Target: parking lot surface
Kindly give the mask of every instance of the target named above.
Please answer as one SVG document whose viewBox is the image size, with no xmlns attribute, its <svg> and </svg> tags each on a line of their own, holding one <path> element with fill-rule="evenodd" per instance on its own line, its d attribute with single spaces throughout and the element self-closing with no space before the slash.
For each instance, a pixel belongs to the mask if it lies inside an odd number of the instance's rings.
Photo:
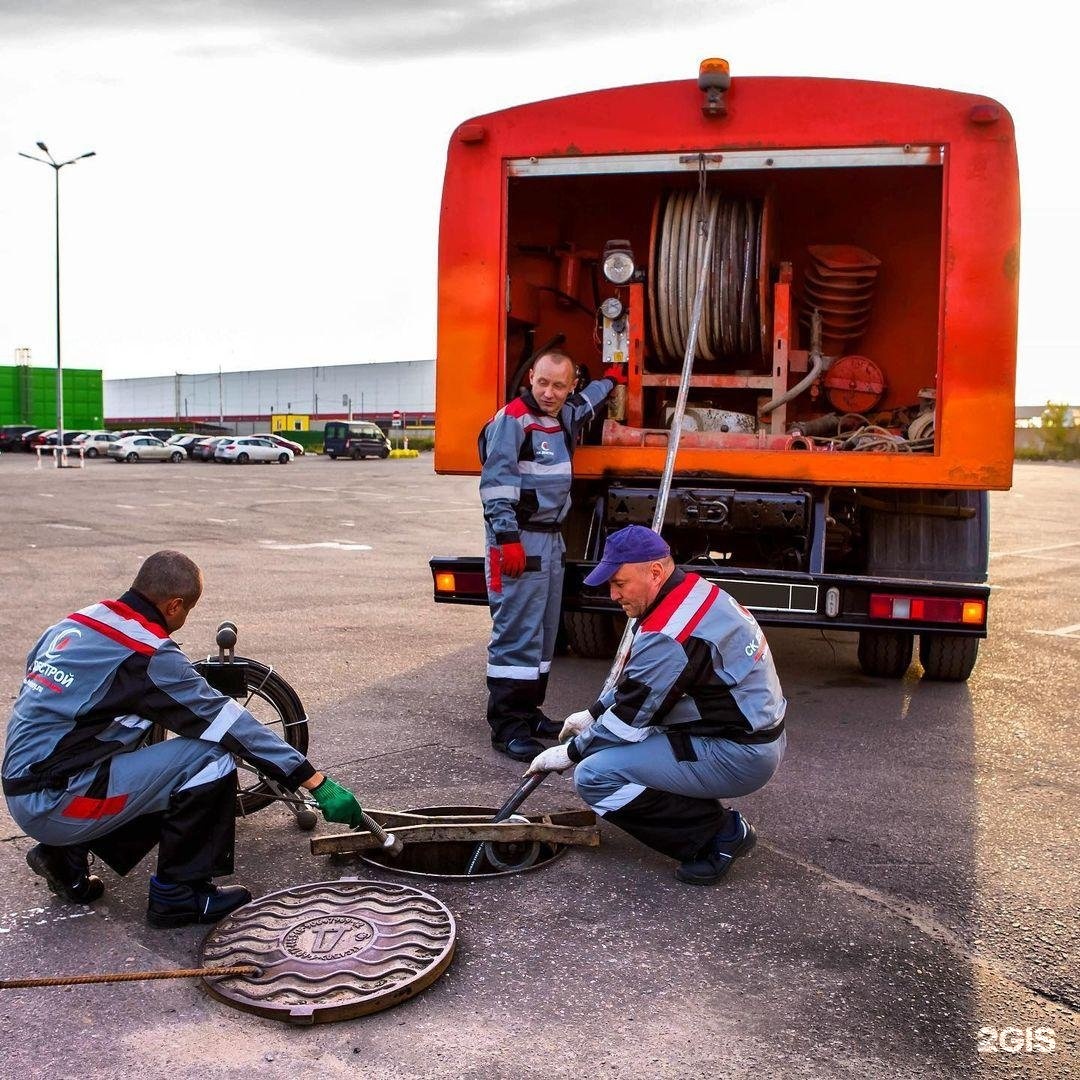
<svg viewBox="0 0 1080 1080">
<path fill-rule="evenodd" d="M 302 1030 L 227 1009 L 188 981 L 0 991 L 4 1077 L 732 1077 L 846 1077 L 1077 1076 L 1078 971 L 1078 659 L 1080 655 L 1080 467 L 1020 464 L 1013 492 L 992 494 L 991 633 L 969 684 L 922 683 L 917 663 L 902 681 L 871 680 L 857 671 L 854 636 L 769 632 L 789 706 L 787 759 L 772 784 L 738 804 L 759 831 L 759 850 L 718 888 L 679 885 L 669 863 L 605 825 L 599 850 L 573 852 L 544 870 L 473 883 L 399 878 L 439 896 L 458 919 L 458 955 L 446 976 L 419 997 L 383 1014 Z M 346 462 L 306 456 L 285 467 L 91 463 L 83 470 L 36 469 L 32 457 L 0 457 L 4 552 L 0 567 L 0 688 L 9 705 L 19 688 L 25 655 L 43 628 L 74 609 L 124 591 L 143 557 L 164 546 L 183 549 L 204 567 L 205 596 L 177 638 L 191 657 L 208 654 L 219 621 L 239 624 L 239 653 L 270 663 L 297 689 L 311 719 L 311 760 L 354 788 L 365 806 L 394 809 L 447 804 L 499 805 L 516 784 L 522 768 L 490 750 L 484 716 L 485 609 L 433 605 L 427 558 L 483 549 L 475 478 L 434 477 L 430 459 Z M 193 966 L 205 928 L 154 931 L 143 921 L 149 861 L 122 880 L 105 870 L 106 897 L 92 908 L 62 906 L 24 866 L 29 841 L 0 810 L 0 977 Z M 258 893 L 347 874 L 392 879 L 392 874 L 318 860 L 285 811 L 274 806 L 238 823 L 237 879 Z M 569 657 L 555 661 L 547 710 L 559 717 L 592 701 L 608 665 Z M 569 777 L 551 777 L 528 806 L 554 810 L 578 805 Z"/>
</svg>

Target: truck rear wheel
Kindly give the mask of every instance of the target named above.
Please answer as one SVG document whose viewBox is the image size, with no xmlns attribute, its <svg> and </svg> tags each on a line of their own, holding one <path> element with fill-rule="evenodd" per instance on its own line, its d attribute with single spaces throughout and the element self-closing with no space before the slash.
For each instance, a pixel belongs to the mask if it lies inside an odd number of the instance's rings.
<svg viewBox="0 0 1080 1080">
<path fill-rule="evenodd" d="M 617 649 L 621 634 L 620 619 L 615 615 L 603 613 L 567 611 L 562 614 L 568 646 L 574 654 L 583 658 L 610 659 Z"/>
<path fill-rule="evenodd" d="M 863 630 L 859 632 L 858 658 L 861 669 L 867 675 L 884 678 L 900 678 L 905 674 L 912 661 L 914 635 L 908 632 L 876 630 Z"/>
<path fill-rule="evenodd" d="M 977 659 L 980 639 L 968 636 L 920 634 L 919 658 L 924 670 L 924 678 L 940 681 L 966 681 L 971 674 Z"/>
</svg>

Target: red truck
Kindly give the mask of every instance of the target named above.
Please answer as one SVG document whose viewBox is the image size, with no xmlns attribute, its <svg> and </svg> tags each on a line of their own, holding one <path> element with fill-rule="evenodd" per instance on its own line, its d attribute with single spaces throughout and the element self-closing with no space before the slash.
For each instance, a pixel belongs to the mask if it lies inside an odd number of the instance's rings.
<svg viewBox="0 0 1080 1080">
<path fill-rule="evenodd" d="M 439 473 L 479 474 L 475 437 L 492 414 L 517 393 L 531 357 L 556 342 L 596 375 L 611 363 L 625 363 L 628 385 L 576 449 L 573 510 L 565 525 L 568 558 L 563 608 L 567 643 L 579 655 L 611 655 L 617 640 L 618 614 L 606 595 L 581 584 L 610 531 L 630 523 L 651 524 L 699 275 L 708 274 L 677 464 L 662 532 L 680 563 L 718 582 L 766 624 L 858 632 L 860 665 L 867 674 L 899 678 L 911 665 L 916 637 L 925 678 L 966 680 L 987 630 L 988 491 L 1009 488 L 1012 472 L 1019 229 L 1018 175 L 1012 119 L 999 103 L 979 95 L 895 84 L 811 78 L 730 77 L 725 61 L 703 62 L 698 79 L 605 90 L 534 103 L 468 120 L 455 130 L 449 145 L 440 230 L 435 466 Z M 432 558 L 436 602 L 486 603 L 482 558 Z M 711 231 L 711 258 L 700 263 Z"/>
</svg>

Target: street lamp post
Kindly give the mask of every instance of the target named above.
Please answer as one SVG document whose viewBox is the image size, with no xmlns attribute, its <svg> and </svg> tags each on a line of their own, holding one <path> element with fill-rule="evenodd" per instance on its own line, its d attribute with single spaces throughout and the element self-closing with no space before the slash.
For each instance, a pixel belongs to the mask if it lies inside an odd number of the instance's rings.
<svg viewBox="0 0 1080 1080">
<path fill-rule="evenodd" d="M 47 155 L 47 159 L 19 152 L 19 156 L 43 163 L 54 169 L 55 191 L 55 233 L 56 307 L 56 354 L 57 372 L 56 387 L 57 409 L 57 442 L 56 457 L 57 467 L 63 467 L 64 451 L 63 400 L 63 387 L 61 349 L 60 267 L 59 196 L 59 170 L 84 158 L 95 156 L 95 152 L 91 151 L 62 162 L 56 162 L 45 143 L 40 141 L 35 145 Z"/>
</svg>

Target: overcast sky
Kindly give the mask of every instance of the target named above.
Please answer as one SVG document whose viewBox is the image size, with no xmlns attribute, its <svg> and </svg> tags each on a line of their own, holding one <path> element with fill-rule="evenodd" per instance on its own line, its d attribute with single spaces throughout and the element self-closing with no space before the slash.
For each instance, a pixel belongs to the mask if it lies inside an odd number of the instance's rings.
<svg viewBox="0 0 1080 1080">
<path fill-rule="evenodd" d="M 0 363 L 13 363 L 17 347 L 30 347 L 35 364 L 54 362 L 53 172 L 16 156 L 43 139 L 59 160 L 95 150 L 96 155 L 61 172 L 64 363 L 104 369 L 106 377 L 424 358 L 434 355 L 436 246 L 439 196 L 448 134 L 464 118 L 526 101 L 590 89 L 695 76 L 701 57 L 720 54 L 730 60 L 734 78 L 752 74 L 852 77 L 938 86 L 990 95 L 1009 107 L 1016 123 L 1023 195 L 1019 401 L 1080 400 L 1080 362 L 1073 269 L 1080 246 L 1080 175 L 1072 103 L 1076 98 L 1073 43 L 1050 3 L 830 0 L 621 0 L 238 0 L 170 2 L 139 0 L 0 0 Z"/>
</svg>

